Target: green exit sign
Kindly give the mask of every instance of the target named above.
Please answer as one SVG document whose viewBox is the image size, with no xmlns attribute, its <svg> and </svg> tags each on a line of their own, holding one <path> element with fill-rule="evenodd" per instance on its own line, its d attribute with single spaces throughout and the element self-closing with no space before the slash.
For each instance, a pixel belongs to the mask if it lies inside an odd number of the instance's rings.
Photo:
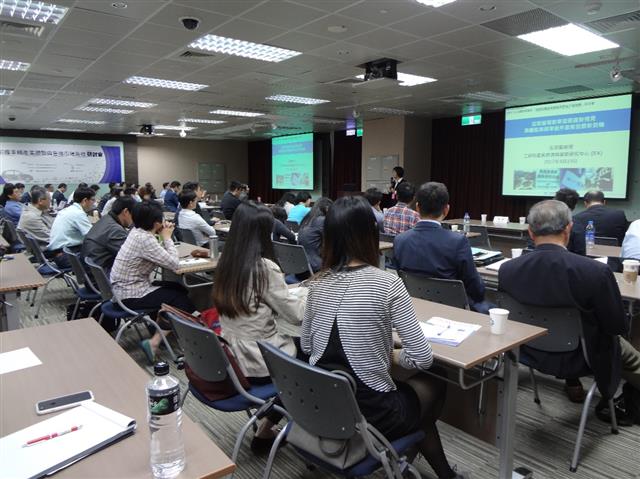
<svg viewBox="0 0 640 479">
<path fill-rule="evenodd" d="M 358 128 L 356 131 L 356 136 L 358 137 L 362 137 L 363 133 L 363 129 L 362 128 Z"/>
<path fill-rule="evenodd" d="M 461 119 L 461 125 L 463 126 L 476 125 L 481 124 L 482 119 L 482 115 L 478 114 L 479 115 L 473 115 L 463 116 Z"/>
</svg>

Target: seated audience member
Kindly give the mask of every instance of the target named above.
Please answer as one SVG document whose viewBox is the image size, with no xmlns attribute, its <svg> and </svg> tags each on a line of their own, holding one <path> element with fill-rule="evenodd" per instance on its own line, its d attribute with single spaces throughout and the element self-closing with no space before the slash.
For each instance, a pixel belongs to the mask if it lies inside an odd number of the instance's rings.
<svg viewBox="0 0 640 479">
<path fill-rule="evenodd" d="M 183 190 L 179 196 L 180 208 L 177 222 L 181 229 L 190 230 L 193 234 L 197 245 L 202 246 L 207 244 L 210 236 L 216 234 L 215 229 L 211 226 L 198 214 L 194 211 L 197 205 L 198 198 L 195 190 Z"/>
<path fill-rule="evenodd" d="M 112 182 L 108 184 L 109 191 L 103 195 L 102 196 L 99 201 L 97 207 L 98 211 L 102 213 L 104 207 L 109 200 L 112 196 L 113 190 L 116 185 L 117 184 Z"/>
<path fill-rule="evenodd" d="M 248 185 L 246 184 L 241 184 L 240 189 L 239 199 L 242 201 L 249 199 L 249 193 L 250 189 Z"/>
<path fill-rule="evenodd" d="M 495 306 L 484 300 L 485 286 L 476 269 L 468 240 L 465 236 L 443 228 L 441 223 L 448 214 L 450 208 L 448 190 L 443 183 L 429 182 L 422 185 L 416 195 L 416 207 L 421 219 L 413 228 L 394 237 L 394 256 L 398 269 L 435 278 L 461 280 L 464 284 L 470 307 L 475 311 L 487 314 L 489 309 Z"/>
<path fill-rule="evenodd" d="M 151 201 L 152 199 L 152 190 L 151 190 L 145 186 L 140 186 L 137 191 L 137 195 L 140 199 L 140 201 Z"/>
<path fill-rule="evenodd" d="M 0 197 L 0 205 L 4 206 L 4 216 L 16 226 L 18 225 L 21 214 L 24 207 L 20 200 L 22 194 L 19 188 L 15 185 L 11 183 L 5 183 L 2 194 Z"/>
<path fill-rule="evenodd" d="M 20 197 L 20 202 L 26 205 L 30 204 L 31 202 L 31 196 L 30 192 L 37 188 L 41 188 L 40 187 L 39 185 L 32 185 L 29 192 L 25 191 L 22 194 L 21 199 Z"/>
<path fill-rule="evenodd" d="M 170 183 L 168 182 L 164 182 L 162 185 L 162 189 L 160 193 L 159 198 L 164 200 L 166 194 L 170 188 Z"/>
<path fill-rule="evenodd" d="M 634 220 L 630 225 L 626 233 L 622 244 L 621 257 L 626 258 L 640 259 L 640 220 Z"/>
<path fill-rule="evenodd" d="M 271 207 L 274 218 L 273 241 L 281 242 L 283 237 L 287 240 L 289 244 L 297 244 L 297 239 L 295 233 L 290 230 L 286 225 L 287 217 L 288 216 L 285 209 L 277 205 Z"/>
<path fill-rule="evenodd" d="M 274 218 L 269 208 L 251 201 L 246 201 L 239 205 L 235 212 L 223 254 L 218 263 L 213 290 L 213 299 L 219 313 L 223 336 L 229 343 L 242 371 L 253 386 L 271 382 L 269 373 L 256 341 L 265 341 L 293 356 L 297 355 L 297 348 L 292 337 L 278 331 L 277 322 L 284 321 L 297 325 L 301 322 L 306 298 L 306 289 L 302 287 L 298 295 L 288 289 L 282 272 L 277 264 L 271 239 Z M 271 427 L 280 420 L 280 416 L 271 414 L 262 422 L 251 444 L 252 450 L 263 451 L 270 446 L 275 434 Z"/>
<path fill-rule="evenodd" d="M 97 184 L 93 184 L 88 187 L 92 189 L 96 192 L 96 196 L 100 189 L 100 186 Z"/>
<path fill-rule="evenodd" d="M 382 193 L 379 189 L 375 188 L 369 188 L 365 193 L 365 197 L 368 201 L 371 206 L 373 212 L 377 222 L 380 232 L 384 232 L 384 215 L 380 207 L 381 202 L 382 198 Z"/>
<path fill-rule="evenodd" d="M 521 362 L 544 373 L 568 379 L 567 386 L 570 399 L 577 402 L 585 397 L 579 377 L 593 374 L 603 398 L 611 398 L 616 393 L 621 376 L 636 389 L 640 391 L 640 353 L 623 337 L 629 332 L 629 320 L 625 313 L 618 285 L 609 267 L 591 259 L 570 253 L 566 249 L 572 226 L 570 210 L 563 202 L 548 199 L 533 206 L 528 217 L 529 233 L 537 246 L 533 252 L 505 263 L 501 266 L 499 274 L 499 290 L 504 291 L 523 304 L 551 307 L 576 307 L 581 313 L 584 343 L 589 362 L 585 361 L 582 346 L 569 353 L 546 353 L 524 344 L 521 348 Z M 632 410 L 631 404 L 629 410 L 620 412 L 620 424 L 640 423 L 640 410 Z"/>
<path fill-rule="evenodd" d="M 53 185 L 50 183 L 46 183 L 44 186 L 45 190 L 48 192 L 50 200 L 53 201 L 53 197 L 54 189 Z"/>
<path fill-rule="evenodd" d="M 115 201 L 120 197 L 124 195 L 124 190 L 118 187 L 114 187 L 111 191 L 111 197 L 105 204 L 101 211 L 101 216 L 105 216 L 108 215 Z"/>
<path fill-rule="evenodd" d="M 179 268 L 179 254 L 172 240 L 173 224 L 163 221 L 162 207 L 154 202 L 141 202 L 134 205 L 132 215 L 134 226 L 116 256 L 110 275 L 114 295 L 128 307 L 134 310 L 152 310 L 157 312 L 163 303 L 179 308 L 188 313 L 193 313 L 195 309 L 184 287 L 178 283 L 167 281 L 151 281 L 150 275 L 158 267 L 173 270 Z M 141 345 L 150 362 L 153 362 L 162 338 L 159 333 L 155 333 L 151 339 L 142 341 Z M 159 325 L 164 331 L 164 335 L 169 334 L 171 327 L 160 320 Z M 158 242 L 156 234 L 160 235 L 162 242 Z"/>
<path fill-rule="evenodd" d="M 398 201 L 395 206 L 388 209 L 384 214 L 384 233 L 392 235 L 397 235 L 414 227 L 420 218 L 419 214 L 415 211 L 409 208 L 408 204 L 414 199 L 415 187 L 409 182 L 403 181 L 396 186 L 395 193 Z"/>
<path fill-rule="evenodd" d="M 300 224 L 311 209 L 310 205 L 311 203 L 311 197 L 308 192 L 302 191 L 297 194 L 296 199 L 296 204 L 290 211 L 288 215 L 288 220 Z"/>
<path fill-rule="evenodd" d="M 450 467 L 443 450 L 436 424 L 445 400 L 446 386 L 444 382 L 421 372 L 432 367 L 433 361 L 431 348 L 420 327 L 411 300 L 400 278 L 378 268 L 378 231 L 374 215 L 369 204 L 363 197 L 340 197 L 329 210 L 325 220 L 323 251 L 323 271 L 311 282 L 301 332 L 301 345 L 303 352 L 310 355 L 309 363 L 330 370 L 342 370 L 350 374 L 356 382 L 356 400 L 367 421 L 391 441 L 421 429 L 427 434 L 420 445 L 420 450 L 436 473 L 438 478 L 460 478 Z M 402 342 L 402 349 L 393 349 L 392 328 L 395 328 Z M 394 367 L 393 374 L 408 377 L 404 382 L 392 379 L 392 363 Z"/>
<path fill-rule="evenodd" d="M 24 207 L 17 226 L 17 229 L 26 233 L 35 239 L 38 243 L 42 250 L 46 250 L 50 240 L 50 233 L 54 218 L 48 213 L 50 205 L 50 199 L 47 191 L 43 188 L 38 187 L 31 190 L 31 202 Z"/>
<path fill-rule="evenodd" d="M 231 220 L 236 209 L 241 203 L 241 201 L 239 197 L 241 193 L 241 183 L 234 180 L 230 183 L 229 190 L 225 192 L 221 201 L 220 208 L 224 215 L 225 219 Z"/>
<path fill-rule="evenodd" d="M 569 188 L 562 188 L 556 192 L 554 199 L 562 202 L 566 204 L 573 213 L 579 199 L 579 195 L 577 191 Z M 580 233 L 576 230 L 572 229 L 567 249 L 575 254 L 586 255 L 586 248 L 584 232 Z"/>
<path fill-rule="evenodd" d="M 100 266 L 109 271 L 112 266 L 116 256 L 127 237 L 129 229 L 133 223 L 132 216 L 132 211 L 136 202 L 131 196 L 124 196 L 116 199 L 108 214 L 103 216 L 93 225 L 91 229 L 85 237 L 82 246 L 82 256 L 91 258 Z"/>
<path fill-rule="evenodd" d="M 165 194 L 164 199 L 164 206 L 167 211 L 173 212 L 177 212 L 179 205 L 178 192 L 179 194 L 181 184 L 177 181 L 173 181 L 170 183 L 170 187 Z"/>
<path fill-rule="evenodd" d="M 206 190 L 204 190 L 201 186 L 199 182 L 189 181 L 184 184 L 182 188 L 183 192 L 190 190 L 194 191 L 196 195 L 196 203 L 195 207 L 193 211 L 204 219 L 204 220 L 208 225 L 212 225 L 216 221 L 211 218 L 209 214 L 200 207 L 200 202 L 203 202 L 206 194 Z"/>
<path fill-rule="evenodd" d="M 288 216 L 291 210 L 294 206 L 296 195 L 291 192 L 285 192 L 280 199 L 276 204 L 278 206 L 284 208 Z"/>
<path fill-rule="evenodd" d="M 62 248 L 67 247 L 73 249 L 78 249 L 92 226 L 87 213 L 93 209 L 95 205 L 95 191 L 89 188 L 77 188 L 74 192 L 73 204 L 59 212 L 55 218 L 51 230 L 48 250 L 57 255 L 56 257 L 56 264 L 61 267 L 69 267 L 68 258 L 62 252 Z"/>
<path fill-rule="evenodd" d="M 146 182 L 144 186 L 150 194 L 150 198 L 151 200 L 155 200 L 157 199 L 156 192 L 155 188 L 153 186 L 150 182 Z"/>
<path fill-rule="evenodd" d="M 54 208 L 59 208 L 61 203 L 67 204 L 67 199 L 65 193 L 67 190 L 67 185 L 64 183 L 59 183 L 57 190 L 53 193 L 52 197 L 53 203 Z"/>
<path fill-rule="evenodd" d="M 596 236 L 617 238 L 619 246 L 623 242 L 629 223 L 623 210 L 612 209 L 607 207 L 605 197 L 602 191 L 595 190 L 587 192 L 584 196 L 584 204 L 587 209 L 573 216 L 574 226 L 575 231 L 584 237 L 585 228 L 590 220 L 594 222 Z"/>
<path fill-rule="evenodd" d="M 305 217 L 301 224 L 298 236 L 298 244 L 302 245 L 306 252 L 311 266 L 314 273 L 321 269 L 322 263 L 321 251 L 324 228 L 325 217 L 329 209 L 333 203 L 329 198 L 322 197 L 316 201 L 312 209 Z"/>
<path fill-rule="evenodd" d="M 80 182 L 77 186 L 76 190 L 82 188 L 89 188 L 89 186 L 88 184 L 84 182 Z M 68 203 L 70 204 L 74 202 L 74 196 L 75 190 L 71 192 L 71 193 L 69 196 L 69 201 Z"/>
</svg>

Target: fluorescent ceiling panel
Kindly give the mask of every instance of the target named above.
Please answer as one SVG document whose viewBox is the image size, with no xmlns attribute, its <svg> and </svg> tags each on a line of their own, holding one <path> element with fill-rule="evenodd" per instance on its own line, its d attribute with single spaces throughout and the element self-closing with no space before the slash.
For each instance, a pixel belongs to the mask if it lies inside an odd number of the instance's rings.
<svg viewBox="0 0 640 479">
<path fill-rule="evenodd" d="M 161 88 L 181 90 L 192 91 L 197 91 L 208 87 L 208 85 L 176 81 L 146 77 L 136 76 L 132 76 L 123 81 L 124 83 Z"/>
<path fill-rule="evenodd" d="M 265 98 L 267 100 L 284 102 L 289 103 L 294 103 L 310 105 L 320 104 L 329 102 L 329 100 L 318 99 L 312 98 L 302 97 L 287 95 L 273 95 Z"/>
<path fill-rule="evenodd" d="M 12 94 L 14 90 L 12 89 L 4 89 L 0 88 L 0 96 L 8 96 Z"/>
<path fill-rule="evenodd" d="M 124 109 L 120 109 L 104 107 L 91 107 L 87 106 L 87 107 L 78 108 L 78 110 L 89 112 L 105 113 L 120 114 L 130 114 L 134 112 L 134 110 Z"/>
<path fill-rule="evenodd" d="M 113 99 L 103 98 L 94 98 L 89 101 L 90 104 L 100 105 L 121 106 L 129 107 L 150 108 L 158 105 L 154 103 L 144 102 L 124 100 Z"/>
<path fill-rule="evenodd" d="M 11 18 L 20 19 L 43 23 L 58 24 L 68 11 L 68 8 L 45 2 L 34 0 L 0 0 L 0 16 L 11 17 Z"/>
<path fill-rule="evenodd" d="M 383 107 L 374 107 L 369 109 L 369 111 L 386 114 L 401 115 L 407 115 L 412 114 L 415 112 L 413 111 L 393 108 Z"/>
<path fill-rule="evenodd" d="M 152 127 L 156 130 L 172 130 L 179 131 L 183 130 L 186 131 L 190 131 L 196 129 L 197 127 L 188 126 L 176 125 L 155 125 Z"/>
<path fill-rule="evenodd" d="M 620 47 L 619 45 L 607 39 L 578 26 L 574 24 L 568 24 L 563 26 L 551 28 L 517 36 L 521 39 L 565 56 L 571 56 Z"/>
<path fill-rule="evenodd" d="M 144 137 L 157 136 L 165 136 L 165 134 L 163 133 L 154 133 L 150 135 L 146 134 L 143 134 L 139 132 L 135 132 L 135 131 L 133 132 L 128 132 L 129 135 L 135 135 Z"/>
<path fill-rule="evenodd" d="M 300 55 L 300 52 L 262 44 L 208 34 L 189 44 L 189 47 L 201 50 L 207 51 L 271 62 L 279 62 Z"/>
<path fill-rule="evenodd" d="M 26 71 L 30 67 L 30 63 L 21 62 L 19 61 L 0 59 L 0 69 L 4 70 L 19 71 Z"/>
<path fill-rule="evenodd" d="M 418 3 L 436 8 L 455 2 L 457 0 L 416 0 Z"/>
<path fill-rule="evenodd" d="M 40 130 L 51 131 L 74 132 L 83 132 L 87 131 L 83 129 L 63 128 L 47 127 L 45 128 L 40 128 Z"/>
<path fill-rule="evenodd" d="M 220 120 L 205 119 L 193 118 L 185 118 L 180 120 L 180 121 L 185 122 L 195 123 L 208 124 L 222 124 L 227 122 Z"/>
<path fill-rule="evenodd" d="M 101 125 L 106 124 L 106 121 L 94 120 L 71 119 L 63 119 L 65 118 L 57 120 L 57 122 L 62 123 L 75 123 L 82 124 L 97 125 Z"/>
<path fill-rule="evenodd" d="M 221 109 L 217 109 L 209 112 L 211 114 L 231 116 L 246 117 L 255 117 L 264 116 L 264 113 L 244 111 L 233 110 Z"/>
</svg>

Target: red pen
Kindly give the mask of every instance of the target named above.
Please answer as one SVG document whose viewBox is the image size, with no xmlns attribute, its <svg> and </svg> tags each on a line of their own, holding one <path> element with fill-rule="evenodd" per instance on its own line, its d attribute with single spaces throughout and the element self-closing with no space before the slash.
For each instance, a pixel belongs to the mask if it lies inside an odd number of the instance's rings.
<svg viewBox="0 0 640 479">
<path fill-rule="evenodd" d="M 77 431 L 83 426 L 80 425 L 78 426 L 74 426 L 64 431 L 59 432 L 55 432 L 44 436 L 27 441 L 22 447 L 28 447 L 35 444 L 55 438 L 64 435 Z"/>
</svg>

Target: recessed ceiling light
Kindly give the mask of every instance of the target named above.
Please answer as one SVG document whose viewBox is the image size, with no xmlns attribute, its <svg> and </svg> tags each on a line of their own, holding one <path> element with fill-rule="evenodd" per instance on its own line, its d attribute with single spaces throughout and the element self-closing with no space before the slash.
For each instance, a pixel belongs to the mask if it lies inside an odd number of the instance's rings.
<svg viewBox="0 0 640 479">
<path fill-rule="evenodd" d="M 97 125 L 101 125 L 106 124 L 106 121 L 93 120 L 71 119 L 63 119 L 65 118 L 57 120 L 57 122 L 62 123 L 75 123 L 82 124 Z"/>
<path fill-rule="evenodd" d="M 397 79 L 399 82 L 398 86 L 407 86 L 409 87 L 418 85 L 437 81 L 437 79 L 415 75 L 397 72 Z M 358 75 L 355 77 L 364 81 L 364 74 Z"/>
<path fill-rule="evenodd" d="M 26 71 L 30 67 L 30 63 L 21 62 L 19 61 L 0 59 L 0 69 L 14 71 Z"/>
<path fill-rule="evenodd" d="M 89 112 L 103 113 L 122 114 L 130 114 L 134 112 L 134 110 L 122 109 L 111 108 L 103 107 L 92 107 L 87 106 L 78 108 L 78 110 Z"/>
<path fill-rule="evenodd" d="M 189 131 L 196 129 L 197 127 L 190 126 L 176 125 L 154 125 L 154 129 L 159 130 L 171 130 L 178 131 L 182 130 Z"/>
<path fill-rule="evenodd" d="M 551 28 L 517 36 L 521 39 L 550 50 L 565 56 L 570 56 L 620 47 L 619 45 L 605 38 L 595 34 L 590 31 L 573 24 L 568 24 L 563 26 Z"/>
<path fill-rule="evenodd" d="M 455 2 L 457 0 L 416 0 L 418 3 L 436 8 Z"/>
<path fill-rule="evenodd" d="M 284 102 L 289 103 L 295 103 L 311 105 L 320 104 L 329 102 L 329 100 L 318 99 L 312 98 L 295 96 L 287 95 L 273 95 L 265 98 L 267 100 Z"/>
<path fill-rule="evenodd" d="M 262 44 L 208 34 L 189 44 L 189 47 L 207 51 L 210 51 L 259 60 L 271 62 L 279 62 L 303 54 L 300 52 Z"/>
<path fill-rule="evenodd" d="M 133 135 L 146 137 L 155 136 L 165 136 L 165 134 L 163 133 L 157 133 L 155 132 L 149 135 L 150 134 L 143 134 L 139 132 L 135 132 L 129 132 L 126 134 Z"/>
<path fill-rule="evenodd" d="M 211 114 L 231 116 L 248 117 L 254 117 L 263 116 L 266 114 L 258 112 L 243 111 L 235 110 L 221 109 L 217 109 L 209 112 Z"/>
<path fill-rule="evenodd" d="M 161 88 L 191 91 L 197 91 L 208 87 L 208 85 L 176 81 L 138 76 L 133 76 L 125 79 L 123 83 L 132 84 Z"/>
<path fill-rule="evenodd" d="M 69 8 L 34 0 L 0 0 L 0 15 L 43 23 L 58 24 L 65 15 Z"/>
<path fill-rule="evenodd" d="M 190 118 L 184 118 L 179 120 L 182 122 L 198 123 L 207 124 L 222 124 L 227 122 L 220 120 L 205 119 L 191 118 Z"/>
<path fill-rule="evenodd" d="M 496 5 L 483 5 L 478 9 L 483 12 L 488 12 L 495 11 L 496 9 Z"/>
<path fill-rule="evenodd" d="M 83 132 L 87 131 L 83 129 L 63 128 L 47 127 L 45 128 L 40 128 L 40 130 L 51 131 L 74 132 Z"/>
<path fill-rule="evenodd" d="M 413 111 L 393 108 L 383 107 L 374 107 L 369 109 L 369 111 L 374 112 L 386 114 L 399 115 L 407 115 L 412 114 L 415 112 Z"/>
<path fill-rule="evenodd" d="M 332 33 L 343 33 L 347 31 L 348 29 L 346 26 L 342 25 L 335 25 L 327 27 L 327 30 Z"/>
<path fill-rule="evenodd" d="M 8 89 L 0 88 L 0 96 L 7 96 L 11 95 L 14 91 L 13 89 Z"/>
<path fill-rule="evenodd" d="M 93 98 L 88 103 L 90 104 L 103 105 L 120 106 L 131 107 L 148 108 L 158 106 L 154 103 L 144 102 L 124 100 L 113 99 L 99 98 Z"/>
<path fill-rule="evenodd" d="M 110 5 L 114 8 L 119 9 L 124 9 L 128 7 L 127 3 L 123 2 L 114 2 Z"/>
</svg>

